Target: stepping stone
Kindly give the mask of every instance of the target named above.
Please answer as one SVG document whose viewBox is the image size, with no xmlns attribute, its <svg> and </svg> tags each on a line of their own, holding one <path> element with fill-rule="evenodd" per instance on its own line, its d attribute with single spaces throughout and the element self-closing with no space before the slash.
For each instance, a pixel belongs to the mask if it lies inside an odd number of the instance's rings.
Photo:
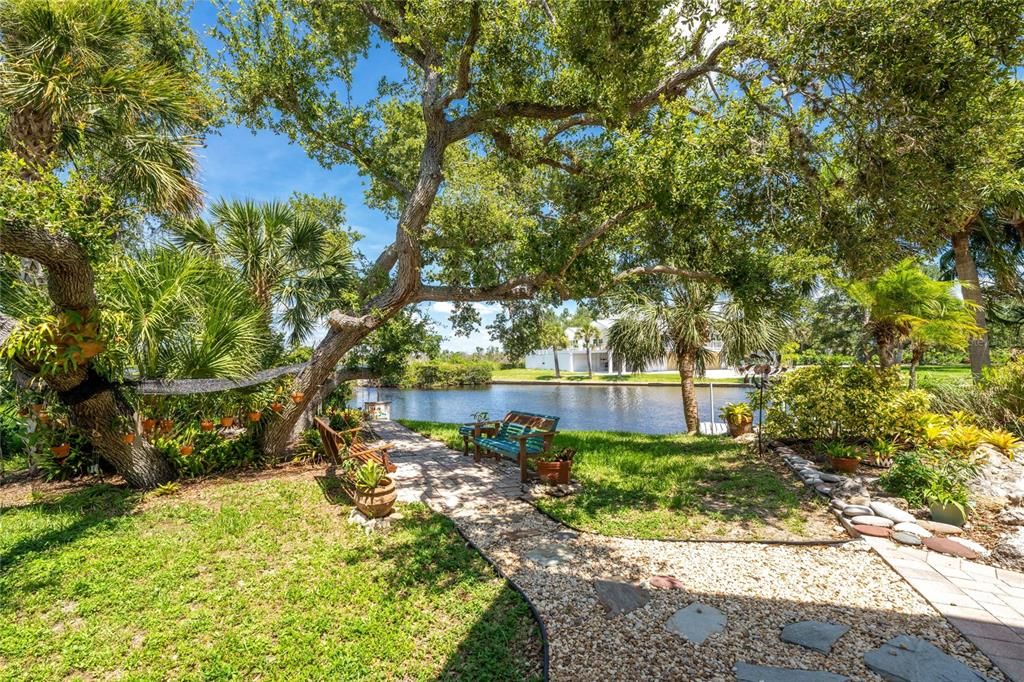
<svg viewBox="0 0 1024 682">
<path fill-rule="evenodd" d="M 849 630 L 849 626 L 835 623 L 818 621 L 804 621 L 786 625 L 782 630 L 781 639 L 786 642 L 795 644 L 827 654 L 838 639 Z"/>
<path fill-rule="evenodd" d="M 890 682 L 989 682 L 986 678 L 923 639 L 906 635 L 898 635 L 881 646 L 864 654 L 864 661 L 868 668 Z"/>
<path fill-rule="evenodd" d="M 923 538 L 932 536 L 931 532 L 920 525 L 916 523 L 910 523 L 904 522 L 902 523 L 898 523 L 893 527 L 894 531 L 911 533 Z"/>
<path fill-rule="evenodd" d="M 677 578 L 671 576 L 659 575 L 654 575 L 648 581 L 650 587 L 658 589 L 684 589 L 684 583 Z"/>
<path fill-rule="evenodd" d="M 650 599 L 650 595 L 643 589 L 633 584 L 624 582 L 604 580 L 595 580 L 594 587 L 599 601 L 606 609 L 609 615 L 616 616 L 630 612 L 645 605 Z"/>
<path fill-rule="evenodd" d="M 833 486 L 822 483 L 819 483 L 814 486 L 816 491 L 817 492 L 826 497 L 830 496 Z"/>
<path fill-rule="evenodd" d="M 575 557 L 567 546 L 558 544 L 550 544 L 535 548 L 527 552 L 525 556 L 536 563 L 546 567 L 551 567 L 559 565 L 568 561 Z"/>
<path fill-rule="evenodd" d="M 962 533 L 963 529 L 957 526 L 929 520 L 917 520 L 916 522 L 918 525 L 935 534 L 952 535 L 958 535 Z"/>
<path fill-rule="evenodd" d="M 813 671 L 755 665 L 738 661 L 735 668 L 737 682 L 845 682 L 850 678 L 840 675 L 822 671 Z"/>
<path fill-rule="evenodd" d="M 851 522 L 854 524 L 858 524 L 882 527 L 883 528 L 891 528 L 894 522 L 887 518 L 871 515 L 859 515 L 851 518 Z"/>
<path fill-rule="evenodd" d="M 917 546 L 921 545 L 923 540 L 921 536 L 907 531 L 896 531 L 890 536 L 893 540 L 905 545 Z"/>
<path fill-rule="evenodd" d="M 831 501 L 831 506 L 836 509 L 840 511 L 844 509 L 849 505 L 842 500 L 838 498 L 833 498 Z"/>
<path fill-rule="evenodd" d="M 854 504 L 848 504 L 843 510 L 843 514 L 848 517 L 851 517 L 865 515 L 874 515 L 870 507 Z"/>
<path fill-rule="evenodd" d="M 982 545 L 976 542 L 966 538 L 956 537 L 946 539 L 950 542 L 962 545 L 967 549 L 975 552 L 980 556 L 987 556 L 991 552 Z"/>
<path fill-rule="evenodd" d="M 970 559 L 975 559 L 979 556 L 978 553 L 962 544 L 955 542 L 951 539 L 934 536 L 922 539 L 924 546 L 934 551 L 954 556 Z"/>
<path fill-rule="evenodd" d="M 851 527 L 862 534 L 875 537 L 889 537 L 891 533 L 891 529 L 874 526 L 856 524 Z"/>
<path fill-rule="evenodd" d="M 821 476 L 822 480 L 828 482 L 833 483 L 837 483 L 841 482 L 845 480 L 843 476 L 838 475 L 829 473 L 822 473 Z"/>
<path fill-rule="evenodd" d="M 698 645 L 702 643 L 711 635 L 723 631 L 727 623 L 727 616 L 714 607 L 700 603 L 694 603 L 673 614 L 668 620 L 665 625 L 666 630 L 681 636 L 688 641 Z"/>
<path fill-rule="evenodd" d="M 900 523 L 905 522 L 912 523 L 916 522 L 916 518 L 909 513 L 898 508 L 891 504 L 875 501 L 877 502 L 871 502 L 869 506 L 876 515 L 889 519 L 896 523 Z"/>
</svg>

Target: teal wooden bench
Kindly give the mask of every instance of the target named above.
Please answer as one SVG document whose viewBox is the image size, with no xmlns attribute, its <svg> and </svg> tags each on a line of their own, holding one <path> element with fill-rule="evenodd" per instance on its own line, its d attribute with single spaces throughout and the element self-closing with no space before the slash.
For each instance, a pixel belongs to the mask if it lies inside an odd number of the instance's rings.
<svg viewBox="0 0 1024 682">
<path fill-rule="evenodd" d="M 550 451 L 556 431 L 559 417 L 516 411 L 510 411 L 501 421 L 483 421 L 464 424 L 458 429 L 464 440 L 464 454 L 468 454 L 470 441 L 474 446 L 474 459 L 478 463 L 484 455 L 498 458 L 507 457 L 520 463 L 521 481 L 525 482 L 528 478 L 527 462 L 530 458 Z"/>
</svg>

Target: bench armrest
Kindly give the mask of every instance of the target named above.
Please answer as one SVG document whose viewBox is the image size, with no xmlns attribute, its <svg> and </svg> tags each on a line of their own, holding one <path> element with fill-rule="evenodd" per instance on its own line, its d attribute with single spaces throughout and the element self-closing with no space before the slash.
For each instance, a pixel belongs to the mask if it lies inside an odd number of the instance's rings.
<svg viewBox="0 0 1024 682">
<path fill-rule="evenodd" d="M 461 426 L 476 426 L 493 425 L 497 425 L 502 422 L 499 420 L 490 420 L 486 421 L 482 421 L 465 423 L 461 424 Z"/>
</svg>

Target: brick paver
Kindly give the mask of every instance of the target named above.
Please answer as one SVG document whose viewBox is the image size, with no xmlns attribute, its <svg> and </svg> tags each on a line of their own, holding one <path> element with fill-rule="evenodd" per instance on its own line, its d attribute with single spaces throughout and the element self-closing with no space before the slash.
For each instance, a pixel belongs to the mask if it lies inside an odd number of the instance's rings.
<svg viewBox="0 0 1024 682">
<path fill-rule="evenodd" d="M 1024 574 L 981 564 L 958 558 L 896 545 L 886 539 L 865 537 L 867 541 L 884 560 L 999 667 L 1013 682 L 1024 682 L 1024 599 L 1019 597 L 1020 586 L 1024 584 Z"/>
</svg>

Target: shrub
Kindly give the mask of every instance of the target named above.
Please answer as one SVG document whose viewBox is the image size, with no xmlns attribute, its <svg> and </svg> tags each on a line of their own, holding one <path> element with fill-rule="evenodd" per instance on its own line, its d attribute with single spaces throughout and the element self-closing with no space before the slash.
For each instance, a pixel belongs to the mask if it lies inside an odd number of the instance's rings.
<svg viewBox="0 0 1024 682">
<path fill-rule="evenodd" d="M 819 365 L 799 368 L 783 375 L 769 389 L 765 429 L 773 437 L 786 437 L 819 441 L 865 442 L 876 439 L 895 440 L 911 440 L 920 429 L 922 421 L 929 408 L 930 398 L 926 392 L 906 390 L 897 371 L 882 372 L 865 365 L 842 365 L 832 360 Z"/>
<path fill-rule="evenodd" d="M 925 494 L 929 487 L 933 471 L 927 466 L 921 462 L 917 453 L 911 452 L 898 454 L 894 457 L 892 467 L 879 478 L 879 484 L 887 491 L 906 500 L 913 506 L 921 506 L 925 504 Z"/>
<path fill-rule="evenodd" d="M 930 448 L 897 455 L 890 470 L 880 477 L 879 484 L 889 492 L 904 498 L 913 506 L 922 506 L 932 502 L 955 505 L 965 510 L 968 504 L 968 482 L 977 472 L 977 465 L 971 460 L 942 448 Z"/>
<path fill-rule="evenodd" d="M 200 432 L 186 437 L 176 436 L 159 436 L 153 439 L 153 446 L 172 463 L 180 476 L 189 477 L 196 477 L 229 470 L 253 467 L 264 463 L 264 458 L 254 440 L 253 430 L 247 430 L 240 436 L 233 438 L 226 438 L 215 432 Z M 180 447 L 185 444 L 192 444 L 194 449 L 191 455 L 181 455 Z"/>
<path fill-rule="evenodd" d="M 490 383 L 495 364 L 487 361 L 455 361 L 431 360 L 410 363 L 402 382 L 404 386 L 417 387 L 442 387 L 449 386 L 482 385 Z"/>
</svg>

